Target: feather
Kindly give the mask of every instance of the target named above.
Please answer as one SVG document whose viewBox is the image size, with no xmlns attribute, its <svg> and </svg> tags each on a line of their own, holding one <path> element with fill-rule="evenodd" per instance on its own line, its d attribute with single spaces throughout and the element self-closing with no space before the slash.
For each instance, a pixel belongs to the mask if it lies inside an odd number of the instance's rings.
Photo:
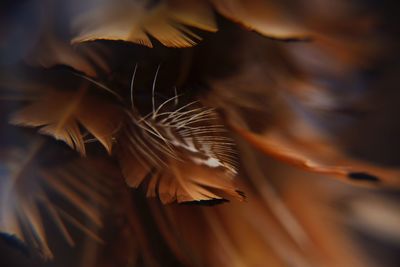
<svg viewBox="0 0 400 267">
<path fill-rule="evenodd" d="M 300 168 L 309 171 L 332 176 L 338 178 L 343 181 L 358 185 L 362 184 L 369 186 L 380 185 L 380 180 L 389 186 L 399 186 L 399 182 L 398 177 L 400 173 L 399 169 L 378 166 L 370 163 L 368 164 L 359 160 L 352 159 L 335 149 L 333 145 L 328 143 L 324 143 L 320 140 L 312 138 L 312 143 L 309 143 L 305 140 L 296 140 L 293 138 L 289 139 L 283 135 L 269 133 L 265 135 L 255 134 L 243 129 L 236 127 L 235 130 L 250 143 L 263 152 L 273 157 Z"/>
<path fill-rule="evenodd" d="M 162 2 L 150 7 L 150 1 L 105 1 L 100 4 L 95 0 L 91 5 L 91 10 L 82 14 L 77 16 L 73 22 L 73 26 L 79 33 L 73 40 L 73 42 L 101 39 L 130 41 L 151 47 L 153 46 L 149 35 L 153 37 L 165 45 L 171 47 L 190 47 L 197 43 L 201 38 L 184 25 L 200 28 L 201 30 L 216 31 L 216 27 L 212 9 L 206 1 L 185 1 L 175 0 Z"/>
<path fill-rule="evenodd" d="M 45 258 L 54 258 L 48 243 L 49 238 L 46 233 L 45 221 L 49 218 L 54 222 L 64 238 L 71 245 L 75 244 L 66 226 L 65 221 L 71 222 L 87 234 L 100 241 L 94 230 L 88 230 L 80 219 L 74 218 L 76 214 L 65 211 L 48 193 L 55 194 L 65 200 L 87 219 L 97 227 L 101 227 L 101 209 L 107 208 L 106 196 L 110 194 L 109 190 L 104 193 L 99 193 L 103 177 L 90 170 L 92 187 L 88 187 L 84 181 L 87 177 L 79 176 L 86 171 L 76 173 L 70 170 L 74 169 L 81 170 L 90 169 L 89 160 L 85 163 L 80 161 L 66 163 L 61 166 L 44 167 L 41 162 L 41 154 L 45 145 L 44 139 L 33 139 L 30 146 L 26 150 L 10 147 L 2 150 L 2 167 L 3 171 L 1 177 L 0 226 L 1 231 L 16 235 L 21 240 L 36 247 Z M 51 147 L 47 145 L 47 150 Z"/>
<path fill-rule="evenodd" d="M 45 94 L 38 100 L 19 111 L 13 114 L 10 120 L 11 124 L 33 127 L 41 127 L 40 132 L 44 134 L 52 136 L 57 139 L 65 142 L 71 147 L 83 155 L 85 155 L 85 144 L 83 135 L 80 129 L 80 125 L 84 126 L 105 148 L 111 154 L 113 137 L 119 126 L 119 120 L 118 109 L 104 101 L 98 98 L 89 96 L 87 85 L 84 85 L 76 92 L 51 91 Z"/>
<path fill-rule="evenodd" d="M 72 45 L 67 42 L 49 34 L 47 36 L 43 37 L 33 49 L 23 58 L 28 65 L 39 67 L 49 68 L 60 65 L 68 66 L 89 76 L 94 77 L 98 76 L 99 72 L 109 73 L 111 70 L 101 55 L 101 44 Z"/>
<path fill-rule="evenodd" d="M 162 105 L 144 118 L 136 117 L 133 113 L 129 113 L 130 121 L 126 122 L 120 134 L 115 140 L 119 144 L 117 154 L 125 177 L 129 186 L 138 187 L 144 180 L 149 179 L 146 195 L 154 197 L 158 194 L 163 203 L 196 201 L 222 198 L 219 192 L 241 199 L 241 197 L 233 183 L 233 177 L 236 172 L 234 149 L 232 141 L 224 133 L 224 129 L 218 123 L 215 112 L 206 108 L 189 108 L 195 103 L 191 103 L 171 111 L 162 111 Z"/>
<path fill-rule="evenodd" d="M 313 246 L 309 247 L 309 253 L 316 255 L 328 266 L 341 266 L 345 265 L 354 266 L 371 266 L 368 257 L 363 257 L 363 253 L 351 235 L 347 235 L 346 226 L 340 220 L 340 210 L 335 209 L 332 204 L 339 200 L 338 198 L 340 187 L 335 184 L 335 181 L 325 181 L 319 182 L 319 177 L 310 177 L 303 179 L 301 184 L 288 183 L 282 190 L 282 197 L 290 208 L 313 242 Z M 296 179 L 300 176 L 291 177 L 291 179 Z M 348 189 L 342 184 L 344 190 Z"/>
<path fill-rule="evenodd" d="M 297 20 L 283 4 L 278 1 L 254 0 L 255 1 L 235 0 L 212 0 L 212 2 L 218 12 L 229 19 L 242 25 L 250 30 L 254 30 L 265 36 L 280 39 L 305 39 L 310 37 L 309 31 L 300 23 Z"/>
<path fill-rule="evenodd" d="M 43 37 L 38 46 L 25 57 L 25 61 L 30 65 L 34 66 L 38 66 L 48 68 L 52 67 L 56 65 L 65 65 L 69 66 L 86 74 L 92 77 L 98 75 L 94 67 L 90 62 L 90 58 L 96 58 L 99 64 L 102 60 L 97 58 L 95 52 L 92 53 L 86 58 L 70 45 L 69 44 L 57 39 L 56 37 Z"/>
</svg>

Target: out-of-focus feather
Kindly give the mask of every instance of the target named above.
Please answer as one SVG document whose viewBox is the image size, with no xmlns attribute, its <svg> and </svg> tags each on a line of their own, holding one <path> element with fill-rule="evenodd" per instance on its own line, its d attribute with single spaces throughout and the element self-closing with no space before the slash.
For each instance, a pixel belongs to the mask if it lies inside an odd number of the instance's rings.
<svg viewBox="0 0 400 267">
<path fill-rule="evenodd" d="M 57 139 L 63 141 L 83 155 L 85 154 L 85 146 L 84 137 L 79 126 L 81 125 L 91 133 L 106 149 L 110 154 L 112 149 L 113 136 L 120 125 L 118 109 L 104 101 L 93 96 L 89 96 L 87 90 L 87 85 L 84 85 L 75 92 L 65 92 L 53 90 L 43 95 L 40 99 L 12 115 L 11 119 L 11 123 L 17 125 L 33 127 L 41 127 L 39 132 L 52 136 Z"/>
<path fill-rule="evenodd" d="M 44 218 L 49 218 L 53 221 L 64 238 L 71 245 L 75 244 L 66 226 L 66 222 L 71 223 L 97 241 L 102 242 L 93 229 L 89 229 L 69 211 L 65 210 L 65 206 L 61 205 L 50 196 L 55 194 L 71 205 L 94 225 L 99 228 L 102 224 L 101 219 L 101 209 L 107 207 L 106 197 L 109 193 L 109 188 L 104 191 L 103 177 L 90 170 L 90 178 L 81 176 L 91 168 L 89 161 L 85 162 L 74 161 L 58 166 L 43 166 L 40 160 L 40 154 L 44 147 L 44 140 L 34 139 L 26 150 L 10 147 L 3 148 L 2 153 L 1 194 L 0 211 L 1 215 L 0 226 L 1 230 L 8 233 L 14 234 L 20 239 L 36 247 L 47 258 L 52 258 L 53 255 L 48 243 L 49 237 L 46 233 Z M 90 185 L 87 183 L 91 178 Z"/>
<path fill-rule="evenodd" d="M 347 214 L 343 218 L 344 221 L 378 239 L 386 240 L 400 244 L 400 209 L 398 205 L 398 197 L 394 198 L 387 197 L 383 194 L 379 195 L 369 193 L 371 194 L 360 194 L 348 199 L 346 205 L 349 209 Z"/>
<path fill-rule="evenodd" d="M 99 39 L 122 40 L 135 42 L 149 46 L 153 46 L 148 34 L 159 40 L 163 45 L 174 47 L 185 47 L 193 45 L 202 38 L 183 25 L 190 26 L 212 32 L 217 30 L 213 12 L 213 8 L 226 17 L 248 28 L 253 29 L 266 36 L 281 39 L 300 39 L 307 38 L 308 30 L 289 12 L 285 9 L 285 5 L 272 1 L 211 1 L 191 1 L 168 0 L 152 5 L 145 1 L 136 1 L 132 2 L 120 1 L 111 5 L 106 1 L 102 3 L 97 2 L 91 11 L 91 15 L 86 14 L 79 16 L 75 19 L 74 26 L 80 33 L 74 38 L 74 42 Z"/>
<path fill-rule="evenodd" d="M 212 31 L 216 31 L 216 26 L 212 9 L 206 1 L 182 1 L 178 0 L 166 1 L 162 1 L 154 5 L 150 5 L 150 1 L 122 1 L 104 1 L 100 3 L 96 1 L 89 3 L 90 11 L 86 11 L 76 18 L 73 23 L 74 28 L 78 30 L 78 35 L 73 40 L 73 42 L 79 42 L 98 39 L 121 40 L 129 41 L 145 45 L 151 47 L 153 46 L 149 35 L 160 41 L 164 45 L 172 47 L 187 47 L 192 46 L 202 39 L 185 25 L 199 28 L 203 30 Z"/>
<path fill-rule="evenodd" d="M 346 231 L 346 225 L 340 221 L 340 212 L 334 208 L 332 204 L 338 200 L 335 192 L 336 188 L 335 181 L 326 181 L 318 182 L 319 178 L 305 178 L 301 184 L 288 183 L 283 186 L 281 195 L 285 202 L 309 236 L 313 242 L 313 246 L 307 248 L 309 253 L 318 261 L 322 264 L 329 266 L 371 266 L 369 262 L 352 238 Z M 296 179 L 300 177 L 292 175 L 289 179 Z"/>
<path fill-rule="evenodd" d="M 387 186 L 399 186 L 400 182 L 398 178 L 400 174 L 400 170 L 384 167 L 374 166 L 374 164 L 363 162 L 359 160 L 352 159 L 335 148 L 334 144 L 325 143 L 324 141 L 313 138 L 296 140 L 292 135 L 291 139 L 283 134 L 269 133 L 265 135 L 255 134 L 243 129 L 236 127 L 237 132 L 250 143 L 265 153 L 287 163 L 309 171 L 334 176 L 344 181 L 362 185 L 364 180 L 366 185 L 378 183 L 374 185 L 380 185 L 379 181 L 383 181 Z"/>
<path fill-rule="evenodd" d="M 29 65 L 34 66 L 48 68 L 60 65 L 65 65 L 73 68 L 91 77 L 95 77 L 98 76 L 99 69 L 106 73 L 110 72 L 109 68 L 95 48 L 86 49 L 83 45 L 80 46 L 76 45 L 74 46 L 56 37 L 49 35 L 40 39 L 35 48 L 34 47 L 26 57 L 25 55 L 25 60 Z"/>
<path fill-rule="evenodd" d="M 266 36 L 281 39 L 301 39 L 308 38 L 309 32 L 305 27 L 298 22 L 288 9 L 285 9 L 286 6 L 278 1 L 254 0 L 255 1 L 237 0 L 212 0 L 212 2 L 218 12 L 235 22 L 240 24 L 251 30 L 254 30 Z"/>
</svg>

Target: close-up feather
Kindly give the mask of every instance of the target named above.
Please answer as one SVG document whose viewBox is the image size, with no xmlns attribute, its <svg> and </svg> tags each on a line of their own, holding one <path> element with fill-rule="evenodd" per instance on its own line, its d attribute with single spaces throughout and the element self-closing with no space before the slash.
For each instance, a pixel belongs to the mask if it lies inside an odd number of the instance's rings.
<svg viewBox="0 0 400 267">
<path fill-rule="evenodd" d="M 243 0 L 119 0 L 55 1 L 23 0 L 0 3 L 0 252 L 0 266 L 87 267 L 225 266 L 368 267 L 397 267 L 400 262 L 400 162 L 397 155 L 400 148 L 398 122 L 400 94 L 396 88 L 400 71 L 398 20 L 395 1 L 358 0 L 354 1 L 302 0 L 289 1 Z"/>
</svg>

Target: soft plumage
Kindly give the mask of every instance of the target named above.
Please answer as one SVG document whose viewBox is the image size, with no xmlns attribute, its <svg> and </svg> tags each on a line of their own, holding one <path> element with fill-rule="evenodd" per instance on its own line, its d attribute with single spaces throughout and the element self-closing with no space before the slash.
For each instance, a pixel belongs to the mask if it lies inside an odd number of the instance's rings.
<svg viewBox="0 0 400 267">
<path fill-rule="evenodd" d="M 177 1 L 173 0 L 157 1 L 66 1 L 59 0 L 6 5 L 9 16 L 2 16 L 2 23 L 15 31 L 3 34 L 8 44 L 0 66 L 1 168 L 0 229 L 17 237 L 49 258 L 54 255 L 52 266 L 310 266 L 398 266 L 395 253 L 387 252 L 398 248 L 398 210 L 399 162 L 397 158 L 399 130 L 394 117 L 398 114 L 396 86 L 399 72 L 395 18 L 390 11 L 391 2 L 306 0 L 286 1 Z M 70 250 L 64 243 L 77 246 Z"/>
</svg>

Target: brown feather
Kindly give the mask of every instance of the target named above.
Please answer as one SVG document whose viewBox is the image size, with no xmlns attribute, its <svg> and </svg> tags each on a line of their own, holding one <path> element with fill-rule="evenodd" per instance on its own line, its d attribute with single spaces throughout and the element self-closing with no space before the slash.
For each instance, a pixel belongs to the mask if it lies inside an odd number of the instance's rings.
<svg viewBox="0 0 400 267">
<path fill-rule="evenodd" d="M 38 100 L 19 111 L 13 114 L 10 120 L 11 124 L 33 127 L 41 127 L 39 132 L 52 136 L 57 139 L 63 141 L 83 155 L 85 155 L 85 144 L 83 135 L 80 129 L 80 125 L 84 126 L 105 148 L 111 154 L 113 136 L 120 125 L 119 119 L 120 117 L 118 109 L 114 106 L 98 98 L 94 97 L 88 95 L 87 86 L 83 85 L 77 92 L 73 92 L 51 91 L 44 95 Z"/>
<path fill-rule="evenodd" d="M 309 31 L 294 18 L 292 14 L 278 1 L 252 0 L 253 1 L 239 0 L 212 0 L 212 2 L 218 12 L 235 22 L 240 24 L 251 30 L 254 30 L 266 36 L 285 39 L 303 39 L 309 37 Z"/>
<path fill-rule="evenodd" d="M 170 47 L 189 47 L 195 45 L 201 38 L 184 25 L 192 26 L 209 31 L 216 31 L 216 27 L 212 9 L 206 1 L 188 1 L 175 0 L 162 2 L 151 8 L 147 7 L 147 1 L 138 2 L 116 1 L 109 1 L 99 5 L 97 1 L 89 12 L 77 16 L 73 24 L 79 33 L 73 40 L 73 42 L 80 42 L 99 39 L 118 40 L 130 41 L 151 47 L 153 46 L 148 34 L 160 41 L 163 44 Z"/>
</svg>

